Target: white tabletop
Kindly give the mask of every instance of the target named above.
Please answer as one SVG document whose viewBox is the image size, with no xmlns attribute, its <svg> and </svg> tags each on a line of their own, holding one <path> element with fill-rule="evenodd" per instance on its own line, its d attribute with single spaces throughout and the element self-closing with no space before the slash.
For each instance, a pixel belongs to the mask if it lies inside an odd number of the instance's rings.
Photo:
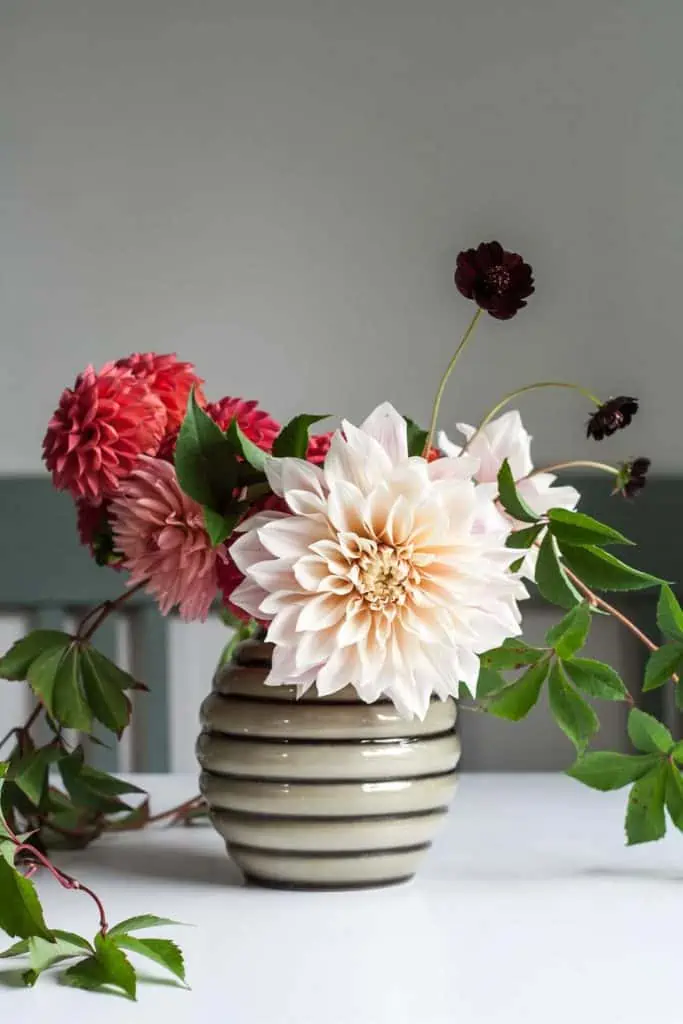
<svg viewBox="0 0 683 1024">
<path fill-rule="evenodd" d="M 73 991 L 45 975 L 32 991 L 12 987 L 12 962 L 0 961 L 0 1004 L 3 1020 L 26 1015 L 58 1024 L 96 1017 L 98 1024 L 144 1021 L 238 1024 L 566 1024 L 584 1020 L 587 1024 L 681 1024 L 681 920 L 683 905 L 683 836 L 673 830 L 661 843 L 626 850 L 623 844 L 624 793 L 599 794 L 556 775 L 464 776 L 447 825 L 415 881 L 401 887 L 346 893 L 291 893 L 245 887 L 217 835 L 208 827 L 165 829 L 108 837 L 84 852 L 61 854 L 58 864 L 99 891 L 112 922 L 144 911 L 175 918 L 195 926 L 161 933 L 179 940 L 186 954 L 190 992 L 158 983 L 140 984 L 137 1005 L 119 997 Z M 47 877 L 39 882 L 51 926 L 95 933 L 96 921 L 88 898 L 59 890 Z M 147 777 L 137 780 L 152 792 L 155 811 L 191 795 L 197 782 L 191 776 Z"/>
</svg>

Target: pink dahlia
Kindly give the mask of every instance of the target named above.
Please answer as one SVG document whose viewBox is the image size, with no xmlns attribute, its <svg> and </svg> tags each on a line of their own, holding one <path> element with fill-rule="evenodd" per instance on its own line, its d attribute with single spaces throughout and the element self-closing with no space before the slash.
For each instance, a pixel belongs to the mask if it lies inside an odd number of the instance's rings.
<svg viewBox="0 0 683 1024">
<path fill-rule="evenodd" d="M 329 450 L 331 441 L 333 436 L 333 432 L 317 435 L 310 437 L 306 456 L 307 461 L 317 465 L 322 465 Z"/>
<path fill-rule="evenodd" d="M 146 581 L 146 588 L 156 599 L 163 615 L 177 605 L 182 618 L 187 621 L 206 618 L 218 587 L 217 565 L 226 557 L 222 551 L 213 548 L 206 531 L 201 506 L 181 491 L 173 465 L 160 459 L 141 457 L 136 468 L 122 484 L 111 506 L 111 519 L 115 545 L 123 556 L 123 565 L 130 573 L 129 586 Z"/>
<path fill-rule="evenodd" d="M 206 411 L 222 430 L 227 430 L 233 419 L 237 419 L 237 424 L 248 439 L 265 451 L 270 451 L 274 441 L 281 429 L 280 425 L 266 412 L 260 408 L 255 400 L 246 400 L 241 398 L 227 396 L 216 402 L 207 405 Z"/>
<path fill-rule="evenodd" d="M 156 452 L 164 432 L 167 417 L 164 405 L 148 388 L 144 381 L 138 379 L 129 371 L 109 363 L 97 373 L 91 365 L 76 379 L 74 387 L 63 392 L 57 409 L 49 422 L 43 445 L 43 458 L 57 488 L 69 491 L 75 499 L 83 498 L 93 505 L 100 504 L 104 498 L 115 493 L 121 480 L 130 473 L 139 456 Z"/>
<path fill-rule="evenodd" d="M 178 429 L 185 415 L 189 395 L 193 387 L 199 404 L 205 404 L 205 399 L 201 387 L 203 381 L 196 373 L 192 363 L 179 361 L 176 354 L 135 353 L 116 363 L 117 368 L 128 369 L 138 379 L 145 382 L 150 390 L 163 404 L 167 412 L 167 433 Z"/>
</svg>

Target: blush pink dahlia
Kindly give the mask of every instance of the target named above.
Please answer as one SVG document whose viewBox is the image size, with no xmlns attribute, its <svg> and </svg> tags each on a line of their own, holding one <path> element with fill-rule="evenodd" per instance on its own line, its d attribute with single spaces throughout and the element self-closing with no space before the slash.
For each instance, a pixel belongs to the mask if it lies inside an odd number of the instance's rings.
<svg viewBox="0 0 683 1024">
<path fill-rule="evenodd" d="M 179 361 L 176 354 L 135 353 L 116 362 L 117 368 L 127 369 L 137 378 L 145 383 L 149 389 L 163 404 L 167 413 L 166 431 L 171 432 L 178 429 L 184 417 L 190 392 L 194 386 L 198 402 L 203 405 L 205 401 L 201 388 L 203 381 L 196 373 L 192 363 Z"/>
<path fill-rule="evenodd" d="M 69 491 L 76 500 L 82 498 L 94 505 L 116 492 L 120 481 L 130 473 L 139 456 L 156 452 L 164 433 L 167 417 L 164 405 L 148 388 L 129 371 L 109 363 L 97 373 L 91 365 L 77 378 L 73 388 L 64 390 L 58 407 L 50 421 L 43 443 L 43 457 L 56 488 Z"/>
<path fill-rule="evenodd" d="M 181 616 L 186 621 L 206 618 L 218 588 L 217 563 L 226 556 L 213 547 L 206 532 L 201 506 L 181 491 L 174 468 L 170 463 L 155 458 L 141 457 L 137 467 L 123 483 L 111 506 L 110 516 L 116 549 L 123 554 L 123 565 L 130 573 L 129 586 L 147 581 L 146 589 L 155 597 L 163 615 L 177 605 Z"/>
<path fill-rule="evenodd" d="M 269 684 L 297 684 L 302 692 L 316 681 L 319 694 L 331 694 L 351 683 L 366 703 L 386 694 L 405 716 L 425 715 L 432 692 L 443 698 L 457 694 L 463 681 L 474 692 L 479 674 L 479 654 L 520 633 L 518 600 L 526 596 L 525 588 L 508 568 L 518 553 L 504 548 L 504 532 L 477 532 L 478 491 L 470 479 L 476 460 L 442 458 L 432 462 L 408 455 L 406 422 L 390 404 L 379 406 L 359 429 L 346 421 L 334 436 L 323 468 L 298 459 L 268 459 L 266 470 L 272 489 L 286 501 L 289 513 L 263 512 L 239 526 L 244 535 L 232 546 L 232 557 L 246 579 L 232 594 L 232 601 L 257 618 L 270 621 L 268 639 L 275 644 Z"/>
</svg>

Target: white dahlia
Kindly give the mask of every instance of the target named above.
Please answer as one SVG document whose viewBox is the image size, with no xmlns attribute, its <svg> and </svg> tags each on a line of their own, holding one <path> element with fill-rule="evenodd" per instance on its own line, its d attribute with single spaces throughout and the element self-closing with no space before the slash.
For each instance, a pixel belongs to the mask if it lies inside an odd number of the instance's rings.
<svg viewBox="0 0 683 1024">
<path fill-rule="evenodd" d="M 269 459 L 266 472 L 273 491 L 284 498 L 291 513 L 266 512 L 247 520 L 230 552 L 246 580 L 231 594 L 234 602 L 256 618 L 270 621 L 267 638 L 275 644 L 272 670 L 267 680 L 271 685 L 296 684 L 302 693 L 315 681 L 320 695 L 331 694 L 351 683 L 368 704 L 385 694 L 405 716 L 425 716 L 432 691 L 442 698 L 457 694 L 462 681 L 474 692 L 479 672 L 479 654 L 520 633 L 518 600 L 527 596 L 523 584 L 507 569 L 519 552 L 504 548 L 505 530 L 484 531 L 477 527 L 479 498 L 471 477 L 478 463 L 469 455 L 430 462 L 408 455 L 406 423 L 390 404 L 379 406 L 359 429 L 346 421 L 334 437 L 322 468 L 297 459 Z"/>
<path fill-rule="evenodd" d="M 535 473 L 530 451 L 532 438 L 523 425 L 519 411 L 513 410 L 493 420 L 478 431 L 469 424 L 458 424 L 457 428 L 467 441 L 467 454 L 476 458 L 479 464 L 473 476 L 477 483 L 481 515 L 480 525 L 487 531 L 497 529 L 509 532 L 529 525 L 510 518 L 496 503 L 498 492 L 497 477 L 504 460 L 508 461 L 519 494 L 534 512 L 541 516 L 553 508 L 575 509 L 580 497 L 579 492 L 572 486 L 553 486 L 557 477 L 551 473 L 541 472 Z M 451 458 L 462 457 L 462 448 L 450 441 L 445 432 L 438 435 L 438 449 Z M 538 550 L 532 549 L 525 554 L 520 572 L 533 580 Z"/>
</svg>

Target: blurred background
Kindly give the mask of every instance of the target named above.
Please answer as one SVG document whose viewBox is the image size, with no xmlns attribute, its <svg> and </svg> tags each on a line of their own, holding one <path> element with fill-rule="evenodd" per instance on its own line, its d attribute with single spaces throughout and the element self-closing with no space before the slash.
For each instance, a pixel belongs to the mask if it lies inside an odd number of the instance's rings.
<svg viewBox="0 0 683 1024">
<path fill-rule="evenodd" d="M 608 460 L 647 454 L 673 485 L 683 468 L 679 429 L 679 391 L 683 368 L 679 315 L 683 260 L 683 119 L 683 7 L 678 0 L 515 0 L 345 0 L 4 0 L 0 9 L 0 346 L 0 476 L 3 480 L 0 647 L 21 633 L 25 620 L 11 598 L 23 588 L 41 597 L 41 572 L 91 579 L 87 556 L 52 526 L 52 504 L 36 527 L 43 535 L 37 554 L 19 523 L 12 481 L 41 473 L 40 440 L 60 393 L 83 367 L 141 350 L 174 351 L 195 362 L 212 399 L 227 394 L 255 397 L 280 420 L 303 408 L 361 418 L 383 398 L 423 422 L 444 365 L 472 311 L 451 284 L 456 252 L 491 237 L 524 255 L 535 269 L 537 291 L 526 310 L 509 324 L 486 319 L 446 398 L 441 425 L 476 421 L 505 392 L 535 379 L 576 379 L 601 395 L 637 394 L 643 405 L 633 426 L 599 449 Z M 171 620 L 168 636 L 169 765 L 192 770 L 197 709 L 226 635 L 221 623 L 185 626 Z M 522 726 L 478 720 L 465 726 L 466 763 L 475 768 L 546 768 L 568 764 L 571 748 L 540 711 Z M 597 454 L 583 434 L 587 409 L 568 392 L 529 395 L 523 407 L 539 463 Z M 636 685 L 640 662 L 630 642 L 606 620 L 593 643 Z M 22 712 L 25 688 L 0 683 L 0 727 Z M 604 742 L 613 745 L 623 732 L 618 710 L 605 717 Z M 671 516 L 658 541 L 663 550 L 681 542 Z M 641 523 L 662 509 L 645 495 L 634 514 Z M 542 631 L 548 612 L 531 613 L 531 634 Z M 122 655 L 132 656 L 124 623 L 119 634 Z M 135 749 L 128 743 L 123 762 L 135 763 Z"/>
</svg>

